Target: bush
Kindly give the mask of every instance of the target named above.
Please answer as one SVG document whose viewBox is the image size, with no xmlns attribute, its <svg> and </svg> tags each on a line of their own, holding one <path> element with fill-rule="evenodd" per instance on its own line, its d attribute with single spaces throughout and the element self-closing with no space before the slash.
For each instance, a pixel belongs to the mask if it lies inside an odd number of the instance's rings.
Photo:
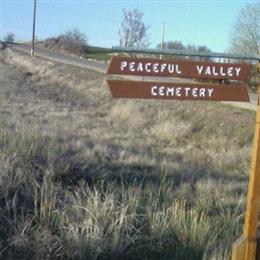
<svg viewBox="0 0 260 260">
<path fill-rule="evenodd" d="M 5 42 L 14 42 L 15 40 L 15 34 L 13 33 L 7 33 L 7 34 L 4 39 Z"/>
<path fill-rule="evenodd" d="M 52 37 L 45 40 L 44 45 L 44 47 L 57 49 L 67 51 L 71 53 L 79 54 L 83 54 L 86 50 L 87 43 L 86 36 L 80 31 L 76 28 L 71 29 L 73 30 L 68 30 L 68 31 L 56 37 Z"/>
</svg>

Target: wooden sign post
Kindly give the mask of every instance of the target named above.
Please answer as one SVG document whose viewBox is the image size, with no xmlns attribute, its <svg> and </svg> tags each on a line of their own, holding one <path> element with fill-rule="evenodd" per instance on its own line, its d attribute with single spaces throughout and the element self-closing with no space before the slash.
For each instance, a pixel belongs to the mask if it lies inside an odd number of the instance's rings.
<svg viewBox="0 0 260 260">
<path fill-rule="evenodd" d="M 249 178 L 247 201 L 244 224 L 243 232 L 243 236 L 239 239 L 233 244 L 232 253 L 232 260 L 256 260 L 257 236 L 257 229 L 258 219 L 260 208 L 260 107 L 259 103 L 260 89 L 260 85 L 258 88 L 258 100 L 256 116 L 256 121 L 254 137 L 253 146 L 250 177 Z M 258 63 L 258 73 L 260 73 L 260 60 Z"/>
<path fill-rule="evenodd" d="M 251 66 L 249 64 L 225 63 L 201 62 L 186 60 L 167 60 L 140 58 L 113 57 L 107 72 L 108 75 L 119 75 L 128 76 L 124 80 L 120 79 L 115 80 L 107 79 L 113 97 L 122 98 L 134 98 L 157 99 L 195 100 L 200 101 L 204 100 L 213 101 L 249 101 L 246 84 L 238 84 L 238 81 L 244 81 L 248 78 Z M 248 188 L 247 203 L 243 233 L 243 236 L 233 244 L 232 253 L 232 260 L 256 260 L 257 234 L 257 230 L 258 216 L 260 208 L 260 105 L 258 104 L 257 108 L 256 121 L 250 179 Z M 173 83 L 150 80 L 151 81 L 139 81 L 129 80 L 129 76 L 163 77 L 182 78 L 191 78 L 190 83 Z M 194 79 L 203 79 L 212 80 L 213 82 L 209 83 L 194 82 Z M 227 80 L 231 84 L 214 84 L 215 80 Z M 258 67 L 260 74 L 260 62 L 259 60 Z"/>
</svg>

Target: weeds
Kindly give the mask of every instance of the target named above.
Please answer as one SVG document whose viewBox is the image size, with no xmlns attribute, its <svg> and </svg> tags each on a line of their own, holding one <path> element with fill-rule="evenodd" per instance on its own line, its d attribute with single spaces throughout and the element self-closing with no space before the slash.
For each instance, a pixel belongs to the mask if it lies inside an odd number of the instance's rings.
<svg viewBox="0 0 260 260">
<path fill-rule="evenodd" d="M 112 100 L 104 86 L 100 75 L 66 66 L 58 66 L 35 59 L 29 61 L 23 56 L 23 66 L 34 66 L 33 75 L 26 77 L 26 85 L 24 81 L 26 68 L 18 70 L 7 62 L 3 68 L 5 73 L 3 97 L 0 97 L 4 115 L 0 141 L 0 258 L 5 259 L 182 259 L 209 259 L 224 260 L 229 259 L 231 244 L 241 231 L 245 201 L 245 196 L 250 155 L 254 114 L 220 104 L 207 103 L 143 101 L 119 102 Z M 65 92 L 60 97 L 57 88 Z M 15 61 L 19 62 L 19 55 Z M 31 78 L 38 78 L 36 82 Z"/>
</svg>

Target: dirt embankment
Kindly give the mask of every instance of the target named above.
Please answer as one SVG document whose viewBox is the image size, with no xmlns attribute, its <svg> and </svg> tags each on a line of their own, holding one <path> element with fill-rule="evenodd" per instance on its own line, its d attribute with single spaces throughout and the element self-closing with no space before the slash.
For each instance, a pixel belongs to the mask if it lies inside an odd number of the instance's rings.
<svg viewBox="0 0 260 260">
<path fill-rule="evenodd" d="M 41 58 L 33 57 L 33 58 L 26 54 L 19 51 L 14 51 L 7 49 L 4 53 L 5 59 L 9 64 L 26 68 L 30 73 L 39 75 L 42 78 L 49 78 L 50 81 L 57 81 L 61 83 L 65 83 L 68 85 L 73 85 L 73 87 L 81 88 L 86 85 L 86 79 L 89 83 L 89 73 L 84 73 L 85 69 L 74 68 L 71 66 L 67 66 L 63 64 L 50 61 Z M 100 75 L 100 78 L 103 78 L 101 74 L 93 72 L 93 75 Z"/>
</svg>

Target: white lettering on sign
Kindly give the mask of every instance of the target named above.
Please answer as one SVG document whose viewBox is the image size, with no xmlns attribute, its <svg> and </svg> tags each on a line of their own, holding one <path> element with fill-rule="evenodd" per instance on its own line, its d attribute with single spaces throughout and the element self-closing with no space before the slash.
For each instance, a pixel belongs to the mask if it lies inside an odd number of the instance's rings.
<svg viewBox="0 0 260 260">
<path fill-rule="evenodd" d="M 158 94 L 161 96 L 164 96 L 164 92 L 165 88 L 166 87 L 162 86 L 160 87 L 159 88 Z"/>
<path fill-rule="evenodd" d="M 240 75 L 241 67 L 232 67 L 232 66 L 224 68 L 225 67 L 221 66 L 220 65 L 219 70 L 215 67 L 217 66 L 211 66 L 197 65 L 196 68 L 198 74 L 201 75 L 207 75 L 212 76 L 210 75 L 217 76 L 226 76 L 226 75 L 231 77 L 236 76 L 238 77 Z"/>
<path fill-rule="evenodd" d="M 205 90 L 206 89 L 203 88 L 199 89 L 200 94 L 199 92 L 200 97 L 205 97 Z M 211 96 L 211 95 L 210 94 L 210 96 Z"/>
<path fill-rule="evenodd" d="M 193 88 L 192 91 L 192 96 L 194 97 L 198 97 L 197 90 L 198 92 L 198 88 Z"/>
<path fill-rule="evenodd" d="M 157 73 L 159 72 L 158 68 L 159 64 L 158 63 L 154 63 L 156 64 L 153 64 L 153 71 Z"/>
<path fill-rule="evenodd" d="M 213 89 L 208 89 L 208 93 L 209 97 L 211 97 L 213 92 Z"/>
<path fill-rule="evenodd" d="M 168 87 L 166 90 L 166 96 L 173 96 L 174 94 L 174 88 L 172 87 Z"/>
<path fill-rule="evenodd" d="M 137 71 L 139 71 L 143 72 L 143 64 L 141 63 L 139 63 L 137 67 Z"/>
<path fill-rule="evenodd" d="M 238 76 L 239 76 L 241 69 L 241 67 L 237 67 L 239 68 L 235 68 L 236 74 Z"/>
<path fill-rule="evenodd" d="M 212 97 L 212 96 L 214 89 L 212 88 L 198 88 L 184 87 L 156 86 L 156 85 L 151 87 L 151 92 L 150 92 L 152 96 L 170 96 L 174 97 L 174 96 L 178 97 L 182 97 L 182 96 L 186 97 L 190 97 L 195 99 L 198 98 L 205 98 Z"/>
<path fill-rule="evenodd" d="M 218 73 L 216 71 L 216 67 L 214 65 L 212 68 L 212 73 L 214 76 L 218 76 Z"/>
<path fill-rule="evenodd" d="M 193 65 L 189 68 L 186 67 L 188 66 L 176 63 L 166 63 L 168 62 L 163 63 L 148 61 L 150 62 L 140 61 L 120 61 L 120 68 L 121 72 L 142 72 L 158 74 L 163 73 L 173 74 L 171 76 L 191 73 L 195 76 L 200 76 L 202 79 L 204 75 L 210 77 L 208 78 L 215 77 L 239 77 L 241 73 L 242 68 L 237 65 L 217 65 Z M 181 66 L 184 66 L 182 71 Z M 190 73 L 189 71 L 190 68 Z"/>
<path fill-rule="evenodd" d="M 167 64 L 163 63 L 165 64 L 161 64 L 160 72 L 164 72 L 165 68 L 166 70 Z"/>
<path fill-rule="evenodd" d="M 185 96 L 189 96 L 189 93 L 190 89 L 191 88 L 188 87 L 184 88 L 185 92 Z"/>
<path fill-rule="evenodd" d="M 202 74 L 203 66 L 197 66 L 196 69 L 197 67 L 197 71 L 200 76 Z M 122 65 L 121 66 L 122 68 Z"/>
<path fill-rule="evenodd" d="M 211 67 L 207 66 L 209 67 L 206 67 L 205 72 L 204 74 L 207 75 L 211 75 Z"/>
<path fill-rule="evenodd" d="M 134 64 L 135 66 L 134 62 L 131 62 L 129 68 L 130 71 L 134 72 L 135 70 Z"/>
<path fill-rule="evenodd" d="M 221 67 L 220 70 L 220 75 L 222 76 L 226 76 L 226 73 L 223 72 L 223 67 Z"/>
<path fill-rule="evenodd" d="M 148 69 L 148 65 L 150 68 L 151 64 L 152 63 L 146 63 L 145 66 L 145 71 L 147 72 L 151 72 L 151 69 Z"/>
<path fill-rule="evenodd" d="M 181 74 L 182 72 L 179 64 L 173 64 L 161 63 L 163 64 L 156 63 L 146 62 L 148 63 L 142 62 L 132 62 L 122 61 L 120 66 L 120 70 L 122 71 L 126 71 L 128 70 L 132 72 L 142 72 L 144 71 L 149 73 L 153 72 L 154 73 L 167 72 L 172 74 L 176 73 L 177 74 Z"/>
<path fill-rule="evenodd" d="M 235 68 L 229 67 L 227 71 L 228 76 L 233 76 L 233 69 Z"/>
<path fill-rule="evenodd" d="M 176 96 L 181 96 L 181 87 L 177 87 L 176 90 Z"/>
<path fill-rule="evenodd" d="M 125 61 L 121 62 L 121 71 L 124 71 L 124 69 L 127 65 L 127 63 L 128 62 Z"/>
<path fill-rule="evenodd" d="M 151 94 L 152 96 L 156 96 L 157 94 L 156 89 L 157 91 L 157 86 L 152 86 L 151 89 Z"/>
</svg>

